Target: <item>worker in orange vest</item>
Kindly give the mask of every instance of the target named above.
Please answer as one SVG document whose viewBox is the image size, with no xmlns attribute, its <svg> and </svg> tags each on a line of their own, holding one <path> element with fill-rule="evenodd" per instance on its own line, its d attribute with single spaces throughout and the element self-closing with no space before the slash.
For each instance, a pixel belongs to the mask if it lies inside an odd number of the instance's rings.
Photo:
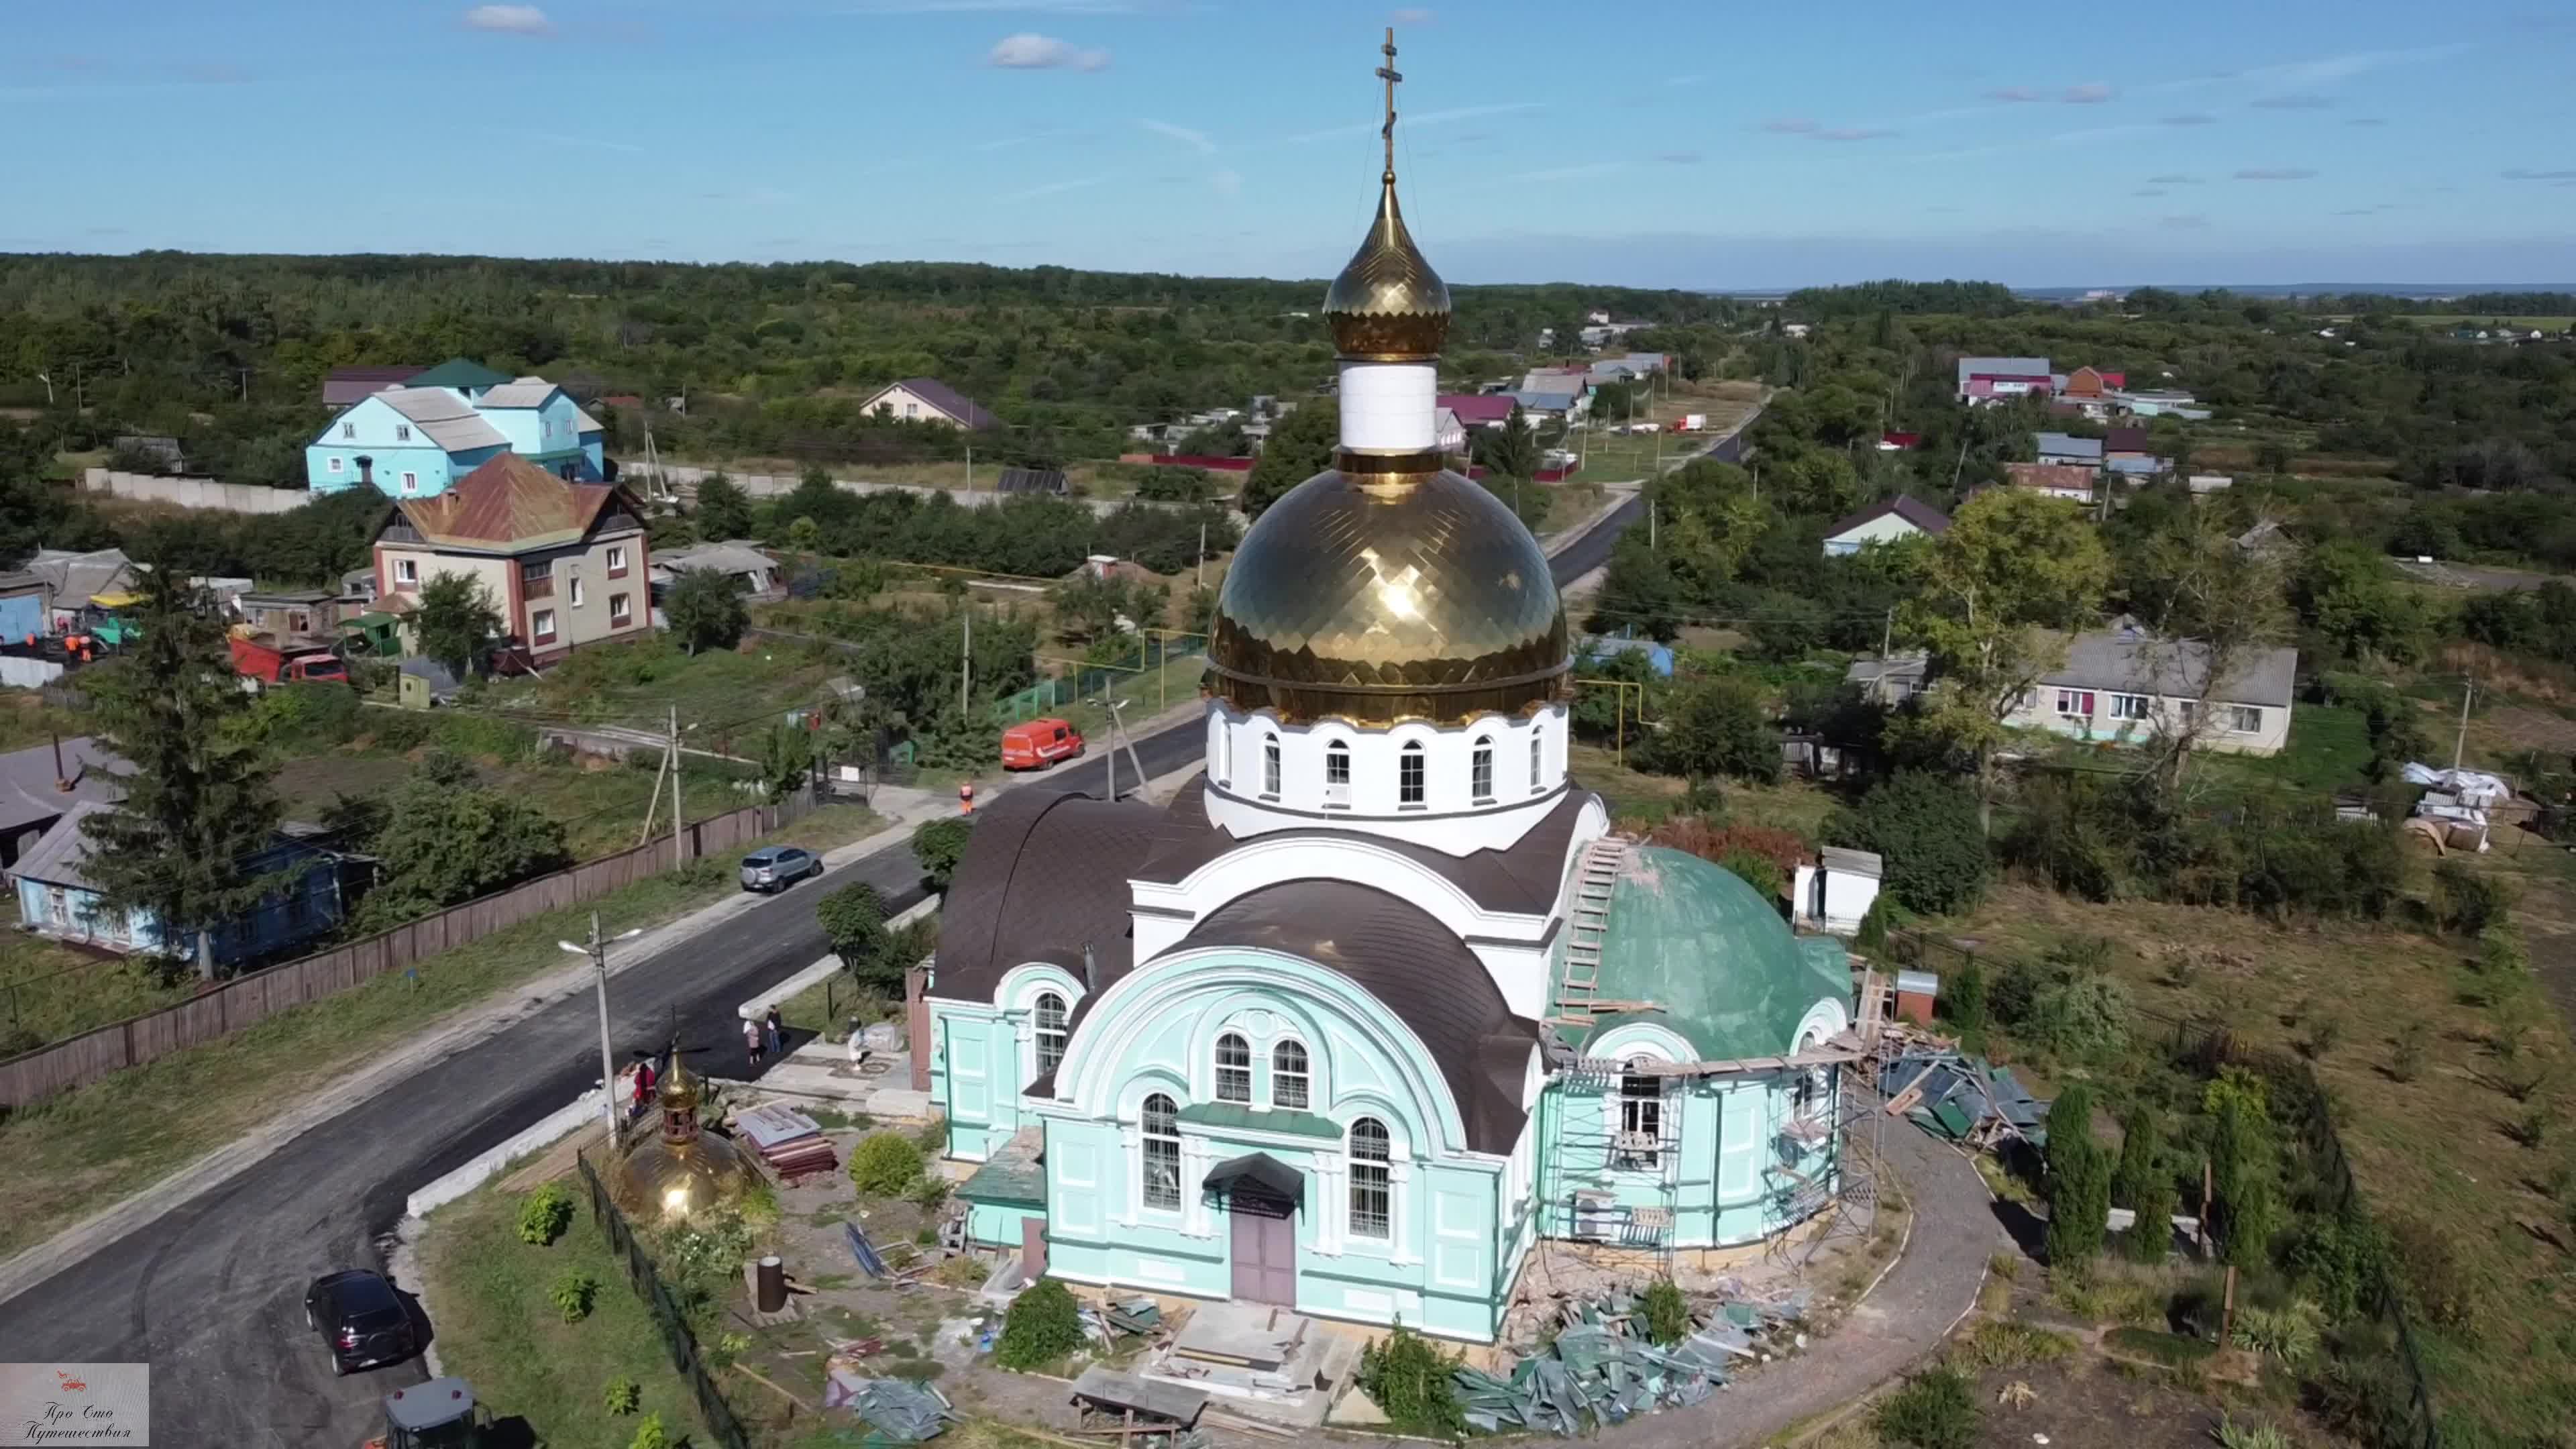
<svg viewBox="0 0 2576 1449">
<path fill-rule="evenodd" d="M 971 815 L 974 807 L 974 784 L 970 781 L 962 783 L 959 788 L 959 796 L 961 803 L 961 813 Z"/>
</svg>

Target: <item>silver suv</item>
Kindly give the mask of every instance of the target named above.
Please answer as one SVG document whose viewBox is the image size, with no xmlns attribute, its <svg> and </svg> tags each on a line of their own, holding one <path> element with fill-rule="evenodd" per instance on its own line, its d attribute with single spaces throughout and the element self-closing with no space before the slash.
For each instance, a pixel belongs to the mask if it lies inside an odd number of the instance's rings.
<svg viewBox="0 0 2576 1449">
<path fill-rule="evenodd" d="M 754 851 L 743 859 L 740 870 L 740 881 L 743 889 L 767 893 L 780 890 L 800 879 L 821 874 L 826 867 L 820 857 L 806 850 L 791 846 L 773 846 Z"/>
</svg>

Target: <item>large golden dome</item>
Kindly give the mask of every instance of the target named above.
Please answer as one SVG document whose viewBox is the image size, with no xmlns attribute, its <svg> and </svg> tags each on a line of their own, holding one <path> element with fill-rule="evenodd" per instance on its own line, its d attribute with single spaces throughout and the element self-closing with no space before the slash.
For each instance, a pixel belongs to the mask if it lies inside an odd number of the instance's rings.
<svg viewBox="0 0 2576 1449">
<path fill-rule="evenodd" d="M 1480 484 L 1447 470 L 1408 473 L 1360 472 L 1375 460 L 1344 454 L 1341 467 L 1309 478 L 1266 509 L 1244 538 L 1220 592 L 1210 654 L 1214 691 L 1240 710 L 1269 708 L 1293 722 L 1335 716 L 1370 725 L 1414 719 L 1457 724 L 1488 711 L 1515 712 L 1557 697 L 1570 664 L 1567 625 L 1546 554 L 1508 507 Z"/>
<path fill-rule="evenodd" d="M 1402 219 L 1391 167 L 1384 173 L 1377 212 L 1366 238 L 1329 288 L 1323 308 L 1340 356 L 1378 361 L 1429 361 L 1440 353 L 1452 312 L 1448 289 L 1415 245 Z"/>
</svg>

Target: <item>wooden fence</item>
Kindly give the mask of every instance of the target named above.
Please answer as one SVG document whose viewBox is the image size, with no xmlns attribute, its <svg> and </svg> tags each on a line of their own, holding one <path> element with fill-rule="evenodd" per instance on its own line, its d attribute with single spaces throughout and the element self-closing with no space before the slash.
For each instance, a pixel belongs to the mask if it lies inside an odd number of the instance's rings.
<svg viewBox="0 0 2576 1449">
<path fill-rule="evenodd" d="M 541 914 L 589 902 L 669 870 L 674 864 L 674 843 L 667 835 L 643 845 L 594 859 L 324 952 L 224 980 L 189 1000 L 88 1031 L 0 1060 L 0 1107 L 20 1107 L 186 1048 L 218 1040 L 284 1011 L 415 965 Z M 685 854 L 691 862 L 774 831 L 805 813 L 807 797 L 801 793 L 782 805 L 751 805 L 688 826 Z"/>
</svg>

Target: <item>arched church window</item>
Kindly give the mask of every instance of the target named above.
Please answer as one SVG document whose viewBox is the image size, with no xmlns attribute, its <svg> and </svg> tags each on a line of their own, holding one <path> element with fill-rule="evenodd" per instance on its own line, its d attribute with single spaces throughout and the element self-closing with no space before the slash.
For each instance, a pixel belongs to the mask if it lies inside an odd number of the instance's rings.
<svg viewBox="0 0 2576 1449">
<path fill-rule="evenodd" d="M 1619 1129 L 1614 1140 L 1614 1165 L 1623 1169 L 1654 1170 L 1660 1165 L 1664 1128 L 1663 1079 L 1632 1070 L 1621 1077 Z"/>
<path fill-rule="evenodd" d="M 1351 762 L 1349 749 L 1342 741 L 1336 740 L 1327 745 L 1324 760 L 1324 801 L 1327 806 L 1347 806 L 1350 802 Z"/>
<path fill-rule="evenodd" d="M 1494 797 L 1494 747 L 1491 737 L 1479 737 L 1475 742 L 1471 758 L 1471 799 L 1477 803 L 1489 803 Z"/>
<path fill-rule="evenodd" d="M 1219 1101 L 1249 1104 L 1251 1100 L 1251 1057 L 1248 1043 L 1243 1036 L 1230 1032 L 1218 1037 L 1215 1048 L 1215 1095 Z"/>
<path fill-rule="evenodd" d="M 1357 1119 L 1349 1130 L 1350 1172 L 1349 1230 L 1353 1236 L 1383 1240 L 1391 1236 L 1391 1198 L 1390 1137 L 1384 1125 L 1371 1117 Z"/>
<path fill-rule="evenodd" d="M 1422 745 L 1416 740 L 1403 746 L 1399 759 L 1399 806 L 1420 806 L 1426 802 L 1425 756 Z"/>
<path fill-rule="evenodd" d="M 1263 747 L 1263 792 L 1274 799 L 1282 792 L 1282 773 L 1281 746 L 1279 738 L 1275 733 L 1265 735 Z"/>
<path fill-rule="evenodd" d="M 1308 1055 L 1302 1044 L 1292 1040 L 1283 1040 L 1274 1046 L 1271 1078 L 1273 1107 L 1284 1109 L 1305 1109 L 1309 1104 L 1310 1065 Z"/>
<path fill-rule="evenodd" d="M 1543 769 L 1543 731 L 1533 728 L 1529 750 L 1529 791 L 1534 795 L 1540 792 Z"/>
<path fill-rule="evenodd" d="M 1054 991 L 1039 993 L 1033 1005 L 1036 1070 L 1040 1077 L 1054 1072 L 1060 1065 L 1066 1049 L 1068 1012 L 1064 998 Z"/>
<path fill-rule="evenodd" d="M 1180 1206 L 1180 1164 L 1181 1150 L 1176 1107 L 1171 1097 L 1158 1093 L 1145 1097 L 1141 1114 L 1142 1169 L 1141 1199 L 1145 1207 L 1176 1211 Z"/>
</svg>

